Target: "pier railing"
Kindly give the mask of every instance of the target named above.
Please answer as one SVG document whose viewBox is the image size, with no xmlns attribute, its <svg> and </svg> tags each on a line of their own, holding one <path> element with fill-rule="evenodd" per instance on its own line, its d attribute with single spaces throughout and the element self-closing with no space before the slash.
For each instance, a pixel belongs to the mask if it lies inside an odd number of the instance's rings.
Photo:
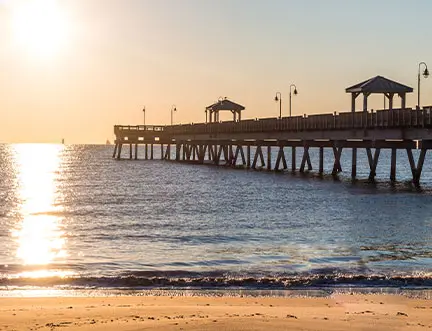
<svg viewBox="0 0 432 331">
<path fill-rule="evenodd" d="M 119 125 L 115 126 L 115 131 L 116 135 L 137 133 L 142 134 L 149 130 L 149 134 L 157 131 L 170 136 L 189 134 L 247 133 L 252 132 L 299 131 L 324 130 L 341 130 L 383 128 L 425 128 L 432 127 L 432 109 L 430 107 L 422 109 L 414 109 L 408 108 L 402 109 L 382 110 L 366 112 L 347 112 L 328 114 L 309 115 L 277 118 L 265 118 L 244 120 L 235 122 L 231 121 L 212 123 L 206 123 L 188 124 L 168 126 L 157 126 L 153 125 L 145 126 L 123 126 Z"/>
</svg>

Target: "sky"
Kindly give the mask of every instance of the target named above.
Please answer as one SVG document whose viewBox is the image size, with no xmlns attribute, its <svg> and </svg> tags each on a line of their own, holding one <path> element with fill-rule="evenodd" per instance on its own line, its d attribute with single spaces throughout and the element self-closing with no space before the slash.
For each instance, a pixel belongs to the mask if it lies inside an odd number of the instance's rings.
<svg viewBox="0 0 432 331">
<path fill-rule="evenodd" d="M 292 100 L 292 116 L 350 111 L 350 95 L 345 93 L 345 88 L 380 74 L 416 89 L 407 98 L 407 106 L 415 107 L 417 100 L 417 78 L 419 62 L 424 61 L 432 67 L 432 30 L 431 26 L 432 0 L 405 1 L 345 0 L 122 0 L 0 0 L 0 142 L 60 142 L 63 137 L 67 143 L 102 143 L 114 139 L 113 128 L 115 124 L 134 125 L 143 124 L 142 107 L 146 107 L 146 124 L 170 124 L 171 107 L 175 104 L 174 123 L 196 123 L 205 121 L 204 108 L 224 96 L 245 106 L 243 118 L 275 117 L 279 116 L 279 104 L 273 100 L 277 91 L 282 94 L 282 114 L 287 117 L 290 85 L 296 84 L 298 93 Z M 432 78 L 421 78 L 421 105 L 432 105 Z M 383 95 L 369 97 L 370 108 L 383 109 Z M 221 120 L 230 120 L 230 113 L 221 114 Z M 363 106 L 358 98 L 357 110 Z"/>
</svg>

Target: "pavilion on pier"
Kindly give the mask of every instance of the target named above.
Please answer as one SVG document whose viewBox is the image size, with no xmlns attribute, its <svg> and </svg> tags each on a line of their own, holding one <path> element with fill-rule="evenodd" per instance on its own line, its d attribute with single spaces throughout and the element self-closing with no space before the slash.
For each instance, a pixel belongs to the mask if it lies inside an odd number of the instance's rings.
<svg viewBox="0 0 432 331">
<path fill-rule="evenodd" d="M 206 115 L 206 122 L 219 122 L 219 111 L 231 111 L 233 115 L 233 121 L 241 121 L 241 113 L 245 108 L 245 107 L 229 100 L 225 97 L 220 99 L 216 102 L 205 109 Z"/>
<path fill-rule="evenodd" d="M 351 108 L 352 112 L 355 112 L 356 104 L 356 98 L 361 94 L 363 94 L 363 111 L 367 111 L 367 103 L 369 95 L 374 94 L 383 94 L 388 99 L 389 103 L 389 109 L 393 109 L 393 99 L 395 95 L 399 96 L 401 100 L 401 107 L 402 109 L 406 108 L 406 93 L 413 93 L 413 88 L 407 86 L 397 82 L 391 80 L 381 76 L 377 76 L 352 86 L 346 89 L 346 93 L 351 93 L 352 106 Z"/>
</svg>

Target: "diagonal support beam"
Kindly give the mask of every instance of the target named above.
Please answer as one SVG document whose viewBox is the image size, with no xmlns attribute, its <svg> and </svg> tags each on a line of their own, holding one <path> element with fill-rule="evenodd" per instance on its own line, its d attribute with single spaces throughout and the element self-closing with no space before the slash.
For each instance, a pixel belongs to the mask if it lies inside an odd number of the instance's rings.
<svg viewBox="0 0 432 331">
<path fill-rule="evenodd" d="M 412 174 L 413 180 L 415 180 L 417 169 L 414 160 L 412 152 L 412 149 L 406 149 L 410 166 Z"/>
<path fill-rule="evenodd" d="M 261 166 L 263 167 L 265 166 L 264 157 L 262 152 L 262 148 L 260 144 L 259 146 L 257 146 L 254 158 L 252 165 L 252 169 L 256 169 L 257 161 L 258 163 L 258 158 L 259 158 L 261 162 Z"/>
<path fill-rule="evenodd" d="M 241 144 L 239 147 L 238 145 L 240 153 L 242 160 L 242 164 L 245 165 L 246 165 L 246 160 L 244 152 L 243 147 Z"/>
<path fill-rule="evenodd" d="M 341 147 L 339 147 L 333 146 L 333 152 L 335 160 L 332 172 L 332 175 L 336 175 L 337 173 L 342 172 L 341 162 L 340 161 L 343 148 Z"/>
<path fill-rule="evenodd" d="M 414 183 L 417 184 L 419 184 L 423 166 L 427 150 L 428 149 L 421 149 L 416 169 L 416 175 L 414 179 Z"/>
<path fill-rule="evenodd" d="M 304 146 L 304 151 L 302 160 L 300 168 L 300 172 L 304 172 L 304 170 L 307 162 L 309 172 L 311 169 L 312 171 L 312 165 L 310 159 L 309 150 L 309 146 Z"/>
<path fill-rule="evenodd" d="M 237 163 L 238 157 L 240 153 L 241 146 L 239 144 L 238 146 L 237 144 L 236 149 L 234 156 L 233 163 L 235 165 Z"/>
<path fill-rule="evenodd" d="M 368 159 L 369 164 L 370 168 L 369 180 L 374 180 L 374 179 L 376 175 L 376 170 L 378 163 L 380 152 L 381 148 L 375 148 L 375 152 L 373 158 L 372 155 L 371 148 L 366 148 Z"/>
<path fill-rule="evenodd" d="M 217 152 L 216 157 L 214 160 L 214 163 L 217 165 L 219 165 L 220 160 L 222 153 L 224 150 L 224 146 L 222 145 L 219 146 L 219 151 Z M 217 146 L 216 147 L 217 149 Z"/>
<path fill-rule="evenodd" d="M 280 145 L 278 155 L 276 160 L 275 169 L 277 172 L 279 169 L 280 163 L 282 160 L 283 165 L 283 169 L 287 169 L 287 162 L 285 157 L 284 148 L 285 147 L 281 146 Z"/>
<path fill-rule="evenodd" d="M 228 146 L 229 145 L 223 145 L 223 154 L 226 165 L 229 161 Z"/>
<path fill-rule="evenodd" d="M 204 163 L 205 156 L 206 154 L 207 145 L 205 144 L 200 144 L 199 147 L 199 151 L 198 160 L 200 163 Z"/>
</svg>

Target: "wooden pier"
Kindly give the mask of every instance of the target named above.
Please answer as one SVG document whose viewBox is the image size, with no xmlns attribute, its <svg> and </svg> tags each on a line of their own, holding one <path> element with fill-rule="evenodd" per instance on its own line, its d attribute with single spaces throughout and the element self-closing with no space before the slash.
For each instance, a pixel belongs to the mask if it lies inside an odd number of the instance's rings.
<svg viewBox="0 0 432 331">
<path fill-rule="evenodd" d="M 333 166 L 331 173 L 335 175 L 342 171 L 341 155 L 345 149 L 352 149 L 351 176 L 355 181 L 357 174 L 357 149 L 365 149 L 370 172 L 369 179 L 374 180 L 381 150 L 386 149 L 391 150 L 390 181 L 396 181 L 396 159 L 398 150 L 405 150 L 414 183 L 419 184 L 427 151 L 432 148 L 432 107 L 427 107 L 412 109 L 406 107 L 406 93 L 414 92 L 412 88 L 380 76 L 377 76 L 346 89 L 346 93 L 351 93 L 351 111 L 339 113 L 241 120 L 241 112 L 244 107 L 226 99 L 222 99 L 206 108 L 206 123 L 164 126 L 127 126 L 115 125 L 114 130 L 116 137 L 113 157 L 120 159 L 122 154 L 122 147 L 129 144 L 129 159 L 138 159 L 138 145 L 143 144 L 145 148 L 144 159 L 153 159 L 155 145 L 161 147 L 161 159 L 202 164 L 206 163 L 237 167 L 242 166 L 247 169 L 263 169 L 277 171 L 289 170 L 303 172 L 313 170 L 309 148 L 319 148 L 318 174 L 324 174 L 324 149 L 331 149 Z M 366 109 L 368 97 L 374 93 L 382 93 L 389 102 L 389 109 L 375 111 Z M 232 111 L 233 121 L 219 122 L 219 111 Z M 356 99 L 363 94 L 363 110 L 356 113 Z M 401 99 L 401 108 L 393 109 L 393 100 L 396 95 Z M 286 149 L 291 149 L 291 160 L 289 167 L 285 153 Z M 296 154 L 301 152 L 302 158 L 300 165 L 296 164 Z M 418 159 L 414 160 L 413 149 L 420 149 Z M 272 164 L 272 153 L 277 153 L 274 164 Z"/>
<path fill-rule="evenodd" d="M 319 148 L 318 174 L 324 174 L 324 149 L 332 150 L 334 166 L 331 173 L 335 175 L 342 171 L 341 156 L 345 149 L 352 149 L 351 176 L 354 180 L 357 175 L 357 149 L 366 149 L 370 171 L 368 179 L 375 179 L 381 149 L 391 149 L 391 168 L 389 172 L 391 181 L 396 181 L 396 160 L 397 150 L 405 149 L 414 184 L 419 184 L 427 150 L 432 149 L 432 110 L 428 108 L 414 110 L 410 109 L 396 109 L 354 113 L 326 114 L 278 118 L 267 118 L 250 120 L 166 126 L 129 126 L 115 125 L 114 130 L 116 137 L 113 158 L 121 159 L 123 145 L 129 147 L 129 159 L 138 159 L 138 145 L 144 145 L 145 149 L 144 159 L 153 159 L 156 146 L 161 149 L 161 159 L 200 164 L 208 163 L 227 166 L 243 166 L 247 169 L 262 169 L 278 171 L 288 170 L 303 172 L 313 170 L 309 152 L 309 148 Z M 291 158 L 289 166 L 285 153 L 286 148 L 291 148 Z M 301 153 L 302 159 L 300 165 L 296 164 L 296 153 Z M 412 150 L 420 149 L 419 157 L 415 161 Z M 276 153 L 276 161 L 272 165 L 272 153 Z"/>
</svg>

